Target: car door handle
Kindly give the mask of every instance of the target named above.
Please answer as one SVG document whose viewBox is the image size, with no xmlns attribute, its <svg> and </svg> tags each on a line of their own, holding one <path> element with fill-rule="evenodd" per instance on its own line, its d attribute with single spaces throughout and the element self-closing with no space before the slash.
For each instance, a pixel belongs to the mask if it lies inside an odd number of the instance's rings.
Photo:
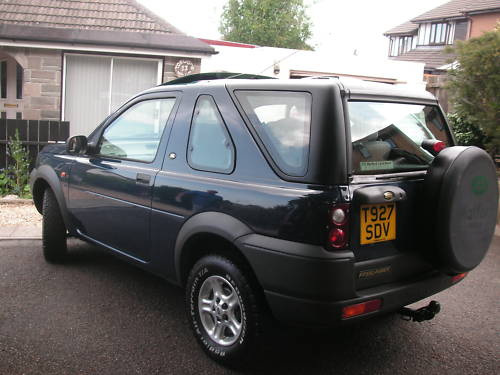
<svg viewBox="0 0 500 375">
<path fill-rule="evenodd" d="M 136 178 L 136 182 L 139 183 L 149 184 L 151 179 L 151 175 L 143 173 L 137 173 Z"/>
</svg>

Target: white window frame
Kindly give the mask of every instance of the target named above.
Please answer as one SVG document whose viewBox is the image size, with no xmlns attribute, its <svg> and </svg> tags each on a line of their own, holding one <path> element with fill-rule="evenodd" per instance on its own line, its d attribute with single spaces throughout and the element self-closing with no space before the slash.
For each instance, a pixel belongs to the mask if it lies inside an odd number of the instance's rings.
<svg viewBox="0 0 500 375">
<path fill-rule="evenodd" d="M 132 60 L 153 61 L 157 61 L 157 83 L 158 85 L 162 83 L 163 62 L 163 58 L 156 58 L 134 57 L 130 56 L 110 55 L 93 54 L 83 53 L 63 53 L 62 86 L 61 109 L 61 120 L 65 122 L 65 111 L 66 81 L 67 61 L 66 56 L 83 56 L 100 57 L 111 58 L 110 75 L 110 85 L 108 113 L 107 115 L 111 114 L 111 97 L 113 69 L 114 59 L 127 59 Z"/>
<path fill-rule="evenodd" d="M 417 46 L 437 46 L 449 44 L 453 44 L 455 28 L 455 22 L 442 21 L 444 22 L 432 22 L 424 23 L 419 26 Z M 438 39 L 436 35 L 437 33 L 437 25 L 442 25 L 441 28 L 440 38 Z M 434 24 L 434 35 L 432 35 L 432 31 Z M 431 38 L 433 40 L 431 43 Z M 438 40 L 436 43 L 436 38 Z"/>
</svg>

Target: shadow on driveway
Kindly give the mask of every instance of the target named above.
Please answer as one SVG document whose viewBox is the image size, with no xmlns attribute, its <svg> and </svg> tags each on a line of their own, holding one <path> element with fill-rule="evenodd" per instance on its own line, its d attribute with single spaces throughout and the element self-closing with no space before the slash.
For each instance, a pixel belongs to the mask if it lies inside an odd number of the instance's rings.
<svg viewBox="0 0 500 375">
<path fill-rule="evenodd" d="M 233 373 L 209 360 L 199 348 L 189 329 L 184 310 L 184 297 L 181 289 L 80 241 L 72 240 L 70 245 L 71 257 L 65 265 L 51 265 L 44 262 L 39 241 L 0 241 L 0 373 L 65 374 L 206 374 Z M 488 272 L 499 268 L 499 239 L 485 262 L 458 287 L 441 293 L 436 299 L 443 303 L 443 312 L 432 321 L 420 324 L 404 322 L 395 315 L 386 316 L 333 331 L 311 332 L 288 327 L 276 329 L 262 341 L 260 358 L 244 373 L 345 374 L 444 373 L 448 372 L 492 374 L 498 369 L 498 344 L 494 329 L 500 325 L 498 314 L 486 318 L 472 307 L 478 298 L 486 306 L 498 305 Z"/>
</svg>

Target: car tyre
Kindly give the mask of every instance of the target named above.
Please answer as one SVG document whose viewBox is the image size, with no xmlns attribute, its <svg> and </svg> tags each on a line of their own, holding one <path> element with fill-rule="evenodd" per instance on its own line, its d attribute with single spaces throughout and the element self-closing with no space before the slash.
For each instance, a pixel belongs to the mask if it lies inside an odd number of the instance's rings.
<svg viewBox="0 0 500 375">
<path fill-rule="evenodd" d="M 67 252 L 67 232 L 57 200 L 52 190 L 48 188 L 44 192 L 42 214 L 43 212 L 42 225 L 43 254 L 46 261 L 52 263 L 57 263 L 61 262 L 65 259 Z"/>
<path fill-rule="evenodd" d="M 187 313 L 190 324 L 198 343 L 211 358 L 224 365 L 231 367 L 241 367 L 250 361 L 256 353 L 256 344 L 261 332 L 264 317 L 262 304 L 245 268 L 225 257 L 218 255 L 208 255 L 200 259 L 192 268 L 187 281 L 186 290 L 186 301 Z"/>
</svg>

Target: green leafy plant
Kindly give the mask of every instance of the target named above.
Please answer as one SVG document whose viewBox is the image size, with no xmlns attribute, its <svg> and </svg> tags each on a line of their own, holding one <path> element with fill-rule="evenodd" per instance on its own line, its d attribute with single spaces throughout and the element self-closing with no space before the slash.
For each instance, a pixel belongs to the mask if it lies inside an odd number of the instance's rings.
<svg viewBox="0 0 500 375">
<path fill-rule="evenodd" d="M 21 198 L 31 198 L 29 187 L 29 158 L 27 150 L 22 144 L 20 139 L 18 130 L 16 130 L 15 137 L 11 137 L 7 146 L 7 151 L 9 158 L 7 167 L 4 171 L 0 173 L 0 195 L 13 194 L 18 196 Z"/>
<path fill-rule="evenodd" d="M 10 187 L 10 179 L 6 172 L 3 170 L 1 170 L 0 173 L 0 197 L 8 194 L 10 190 L 9 185 Z"/>
<path fill-rule="evenodd" d="M 225 6 L 221 18 L 219 30 L 225 40 L 275 47 L 312 50 L 311 46 L 307 44 L 307 40 L 311 37 L 312 33 L 311 29 L 312 25 L 302 0 L 229 0 Z"/>
<path fill-rule="evenodd" d="M 463 115 L 456 113 L 448 114 L 448 119 L 453 130 L 456 139 L 459 145 L 470 146 L 476 146 L 481 148 L 486 149 L 486 145 L 490 143 L 490 139 L 478 125 L 474 123 L 467 120 Z"/>
<path fill-rule="evenodd" d="M 484 145 L 490 154 L 494 155 L 500 151 L 500 29 L 498 25 L 496 30 L 485 33 L 481 36 L 464 42 L 458 42 L 450 51 L 457 55 L 457 63 L 449 72 L 448 86 L 456 113 L 469 124 L 474 124 L 486 137 Z"/>
</svg>

